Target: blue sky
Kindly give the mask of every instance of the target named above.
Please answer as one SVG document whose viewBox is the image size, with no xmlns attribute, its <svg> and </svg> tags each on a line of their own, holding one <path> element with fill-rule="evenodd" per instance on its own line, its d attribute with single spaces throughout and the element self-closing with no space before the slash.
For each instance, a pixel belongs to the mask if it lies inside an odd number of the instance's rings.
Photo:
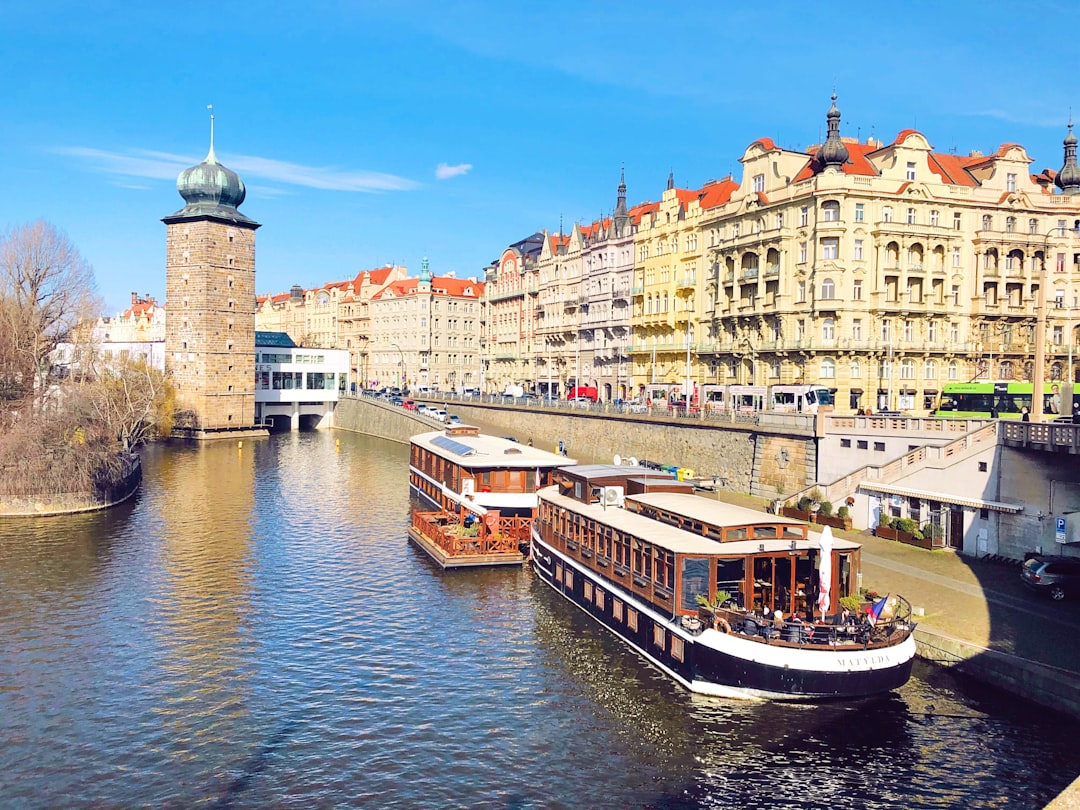
<svg viewBox="0 0 1080 810">
<path fill-rule="evenodd" d="M 993 150 L 1002 142 L 1020 142 L 1034 159 L 1032 169 L 1059 168 L 1070 107 L 1080 110 L 1080 53 L 1066 44 L 1080 27 L 1080 7 L 1073 3 L 915 2 L 885 4 L 520 2 L 516 0 L 259 3 L 37 2 L 0 7 L 0 96 L 4 97 L 0 150 L 7 160 L 5 191 L 0 197 L 0 228 L 44 218 L 65 230 L 93 266 L 107 312 L 122 309 L 132 290 L 164 296 L 165 216 L 182 207 L 175 175 L 204 158 L 208 144 L 207 104 L 215 105 L 217 157 L 244 178 L 249 194 L 241 210 L 264 225 L 257 234 L 257 287 L 261 294 L 351 277 L 358 271 L 396 261 L 417 274 L 424 255 L 436 274 L 478 275 L 503 247 L 537 230 L 591 220 L 613 208 L 620 165 L 625 164 L 630 204 L 660 197 L 670 169 L 682 188 L 740 171 L 738 159 L 750 142 L 767 135 L 783 146 L 801 148 L 821 140 L 831 91 L 836 85 L 844 135 L 892 139 L 901 128 L 916 127 L 941 151 Z"/>
</svg>

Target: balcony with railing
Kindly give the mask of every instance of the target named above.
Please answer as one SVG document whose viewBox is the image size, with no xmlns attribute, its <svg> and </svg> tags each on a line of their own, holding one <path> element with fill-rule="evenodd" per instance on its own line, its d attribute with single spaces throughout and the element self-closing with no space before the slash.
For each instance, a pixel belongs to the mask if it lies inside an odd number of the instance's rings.
<svg viewBox="0 0 1080 810">
<path fill-rule="evenodd" d="M 689 274 L 683 274 L 676 279 L 676 288 L 681 290 L 690 289 L 695 289 L 697 285 L 697 276 L 694 272 Z"/>
<path fill-rule="evenodd" d="M 524 296 L 524 288 L 520 286 L 515 286 L 517 287 L 497 289 L 489 291 L 485 291 L 486 297 L 489 302 L 496 302 L 516 297 Z"/>
</svg>

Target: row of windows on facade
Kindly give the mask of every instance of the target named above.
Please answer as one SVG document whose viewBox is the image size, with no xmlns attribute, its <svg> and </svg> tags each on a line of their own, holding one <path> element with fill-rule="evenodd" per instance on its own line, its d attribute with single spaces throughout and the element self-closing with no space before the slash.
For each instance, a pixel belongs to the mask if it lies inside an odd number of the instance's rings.
<svg viewBox="0 0 1080 810">
<path fill-rule="evenodd" d="M 449 318 L 444 322 L 439 318 L 431 318 L 431 328 L 435 330 L 448 331 L 458 331 L 462 330 L 470 332 L 476 328 L 476 322 L 470 319 L 462 321 L 456 318 Z M 392 331 L 415 328 L 416 323 L 416 315 L 404 320 L 399 316 L 389 317 L 376 318 L 376 323 L 380 328 Z M 419 328 L 428 329 L 428 320 L 427 316 L 420 316 L 419 321 Z"/>
<path fill-rule="evenodd" d="M 430 355 L 422 351 L 419 356 L 406 354 L 403 359 L 408 363 L 426 365 L 430 362 L 435 365 L 443 365 L 443 355 L 439 354 Z M 371 358 L 373 363 L 384 366 L 397 366 L 401 364 L 403 357 L 396 352 L 391 353 L 377 353 Z M 446 354 L 445 359 L 446 364 L 453 366 L 462 363 L 470 365 L 476 361 L 475 355 L 469 354 Z"/>
<path fill-rule="evenodd" d="M 383 299 L 379 302 L 393 311 L 400 311 L 404 309 L 411 309 L 412 301 L 419 301 L 419 309 L 424 310 L 429 310 L 428 301 L 432 301 L 431 310 L 437 312 L 442 310 L 443 299 L 437 297 L 435 298 L 422 297 L 417 299 L 409 298 L 389 298 Z M 475 311 L 473 306 L 478 302 L 470 301 L 460 301 L 449 298 L 446 302 L 446 311 L 471 313 Z"/>
<path fill-rule="evenodd" d="M 1056 218 L 1050 226 L 1036 217 L 1029 217 L 1026 222 L 1027 234 L 1065 236 L 1069 227 L 1067 219 Z M 822 202 L 820 222 L 830 223 L 841 222 L 841 204 L 834 200 Z M 904 211 L 903 223 L 910 225 L 924 224 L 919 219 L 920 207 L 908 206 Z M 726 238 L 727 224 L 723 223 L 710 230 L 710 248 Z M 1019 233 L 1020 218 L 1014 215 L 1006 215 L 1004 219 L 1004 233 Z M 995 231 L 998 220 L 991 214 L 981 214 L 979 221 L 982 231 Z M 941 210 L 934 208 L 929 210 L 926 224 L 932 227 L 944 227 Z M 894 223 L 893 205 L 881 204 L 879 222 Z M 866 204 L 856 202 L 853 213 L 853 222 L 866 222 Z M 799 211 L 798 223 L 800 227 L 808 227 L 810 223 L 810 206 L 802 206 Z M 759 217 L 750 224 L 749 233 L 759 233 L 767 229 L 765 217 Z M 964 213 L 953 212 L 952 229 L 957 231 L 964 230 Z M 731 239 L 738 239 L 744 233 L 743 222 L 731 223 Z M 785 225 L 785 212 L 775 212 L 773 220 L 775 230 L 782 230 Z M 670 246 L 670 252 L 678 252 L 677 236 L 669 240 L 664 238 L 663 242 Z M 697 241 L 687 237 L 685 241 L 687 251 L 697 250 Z M 649 258 L 648 244 L 641 244 L 639 248 L 639 258 Z"/>
<path fill-rule="evenodd" d="M 334 390 L 339 384 L 343 385 L 348 375 L 342 374 L 315 372 L 307 372 L 255 371 L 256 388 L 262 390 Z"/>
</svg>

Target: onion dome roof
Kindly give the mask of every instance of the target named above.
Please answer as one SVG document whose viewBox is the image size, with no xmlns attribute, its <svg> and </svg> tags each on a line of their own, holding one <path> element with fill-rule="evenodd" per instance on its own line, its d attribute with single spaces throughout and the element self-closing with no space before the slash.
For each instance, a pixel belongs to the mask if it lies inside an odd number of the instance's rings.
<svg viewBox="0 0 1080 810">
<path fill-rule="evenodd" d="M 177 180 L 177 189 L 185 202 L 184 208 L 165 218 L 165 222 L 182 219 L 209 217 L 245 224 L 256 224 L 237 209 L 246 197 L 246 187 L 237 173 L 219 163 L 214 150 L 213 133 L 213 116 L 211 116 L 211 136 L 209 152 L 204 161 L 181 172 Z"/>
<path fill-rule="evenodd" d="M 831 98 L 832 104 L 827 114 L 828 131 L 827 138 L 818 151 L 816 156 L 819 162 L 825 167 L 833 167 L 840 168 L 849 159 L 849 151 L 842 141 L 840 135 L 840 122 L 841 114 L 836 105 L 837 96 L 834 92 Z"/>
<path fill-rule="evenodd" d="M 1068 194 L 1080 193 L 1080 168 L 1077 164 L 1077 138 L 1073 132 L 1073 125 L 1071 120 L 1068 125 L 1069 131 L 1063 142 L 1065 149 L 1065 161 L 1064 165 L 1055 178 L 1055 184 L 1064 192 Z"/>
</svg>

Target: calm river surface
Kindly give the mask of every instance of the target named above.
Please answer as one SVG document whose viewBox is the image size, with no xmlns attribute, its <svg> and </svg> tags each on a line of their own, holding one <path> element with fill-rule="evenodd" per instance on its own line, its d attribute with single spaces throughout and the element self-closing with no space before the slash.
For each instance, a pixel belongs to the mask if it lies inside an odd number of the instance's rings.
<svg viewBox="0 0 1080 810">
<path fill-rule="evenodd" d="M 852 705 L 790 705 L 730 702 L 694 697 L 663 677 L 521 569 L 441 573 L 408 543 L 407 451 L 403 446 L 345 433 L 306 433 L 204 448 L 154 448 L 146 453 L 144 489 L 128 504 L 96 515 L 0 524 L 0 807 L 407 807 L 411 808 L 774 807 L 849 808 L 1041 807 L 1080 772 L 1079 724 L 963 685 L 928 667 L 896 695 Z"/>
</svg>

